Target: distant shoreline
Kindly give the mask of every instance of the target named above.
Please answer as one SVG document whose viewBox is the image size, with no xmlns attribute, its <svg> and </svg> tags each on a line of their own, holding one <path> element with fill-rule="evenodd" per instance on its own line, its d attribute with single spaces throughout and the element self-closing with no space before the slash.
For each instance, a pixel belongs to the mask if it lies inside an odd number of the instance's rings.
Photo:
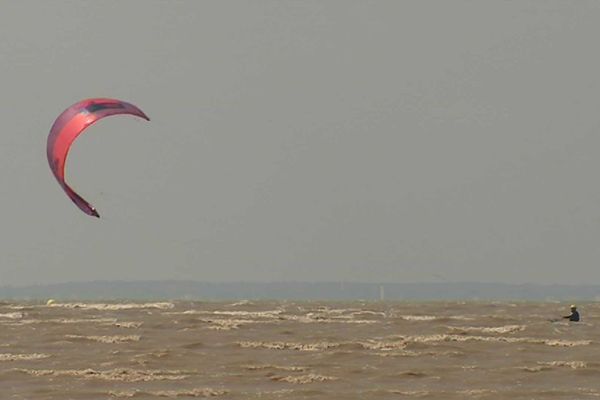
<svg viewBox="0 0 600 400">
<path fill-rule="evenodd" d="M 558 285 L 489 283 L 471 282 L 407 283 L 313 282 L 210 282 L 174 281 L 107 281 L 73 282 L 41 285 L 13 286 L 8 285 L 0 286 L 0 300 L 39 300 L 51 298 L 64 300 L 135 299 L 174 300 L 332 300 L 403 301 L 468 300 L 513 300 L 560 301 L 565 300 L 600 301 L 600 285 Z"/>
</svg>

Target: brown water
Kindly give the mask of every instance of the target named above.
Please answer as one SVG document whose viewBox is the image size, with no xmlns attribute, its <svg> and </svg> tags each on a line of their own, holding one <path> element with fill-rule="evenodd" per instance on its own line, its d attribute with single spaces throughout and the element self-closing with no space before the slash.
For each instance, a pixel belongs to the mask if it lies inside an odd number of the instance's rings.
<svg viewBox="0 0 600 400">
<path fill-rule="evenodd" d="M 292 302 L 242 302 L 235 303 L 176 302 L 172 303 L 71 303 L 47 305 L 0 303 L 0 399 L 157 399 L 161 398 L 280 399 L 574 399 L 600 398 L 600 304 L 581 304 L 582 323 L 548 321 L 568 312 L 567 305 L 554 303 L 524 303 Z"/>
</svg>

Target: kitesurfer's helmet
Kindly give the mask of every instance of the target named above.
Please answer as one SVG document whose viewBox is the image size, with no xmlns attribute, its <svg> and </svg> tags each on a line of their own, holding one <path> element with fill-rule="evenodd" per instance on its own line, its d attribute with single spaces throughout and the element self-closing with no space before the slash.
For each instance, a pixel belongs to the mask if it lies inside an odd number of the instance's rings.
<svg viewBox="0 0 600 400">
<path fill-rule="evenodd" d="M 570 308 L 571 310 L 575 310 L 577 308 L 576 305 L 571 305 Z"/>
</svg>

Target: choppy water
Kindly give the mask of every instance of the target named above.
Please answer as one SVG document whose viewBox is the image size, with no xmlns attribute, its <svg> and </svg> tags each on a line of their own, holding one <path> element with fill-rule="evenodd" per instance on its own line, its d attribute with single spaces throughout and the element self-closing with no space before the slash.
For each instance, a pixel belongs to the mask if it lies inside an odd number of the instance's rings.
<svg viewBox="0 0 600 400">
<path fill-rule="evenodd" d="M 243 302 L 233 303 L 176 302 L 172 303 L 71 303 L 47 305 L 0 303 L 0 399 L 157 399 L 161 398 L 286 399 L 574 399 L 600 398 L 600 304 L 580 304 L 583 322 L 577 323 L 548 321 L 568 312 L 566 304 L 546 303 L 479 303 Z"/>
</svg>

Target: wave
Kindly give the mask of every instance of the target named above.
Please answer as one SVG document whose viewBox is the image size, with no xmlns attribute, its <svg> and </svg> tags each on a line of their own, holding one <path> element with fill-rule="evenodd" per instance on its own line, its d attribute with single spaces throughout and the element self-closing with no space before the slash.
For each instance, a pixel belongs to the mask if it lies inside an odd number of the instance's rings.
<svg viewBox="0 0 600 400">
<path fill-rule="evenodd" d="M 396 318 L 408 321 L 426 322 L 433 321 L 457 320 L 464 321 L 470 321 L 475 320 L 475 318 L 461 315 L 455 316 L 446 316 L 424 315 L 402 315 L 392 314 L 393 317 Z"/>
<path fill-rule="evenodd" d="M 94 341 L 101 343 L 111 344 L 115 344 L 129 342 L 136 342 L 140 340 L 140 335 L 134 335 L 118 336 L 120 335 L 112 336 L 94 336 L 72 335 L 64 335 L 68 339 L 76 339 Z"/>
<path fill-rule="evenodd" d="M 331 308 L 327 306 L 320 306 L 315 308 L 310 309 L 306 309 L 299 307 L 300 311 L 307 311 L 310 313 L 317 313 L 337 315 L 341 315 L 349 313 L 365 311 L 363 309 L 357 308 Z"/>
<path fill-rule="evenodd" d="M 415 371 L 410 370 L 406 371 L 402 371 L 394 375 L 398 377 L 415 378 L 421 378 L 430 377 L 430 375 L 424 372 L 420 371 Z"/>
<path fill-rule="evenodd" d="M 192 310 L 188 310 L 180 313 L 172 313 L 175 314 L 181 314 L 188 315 L 192 314 L 205 315 L 230 316 L 252 318 L 276 318 L 284 311 L 280 310 L 258 311 L 210 311 Z"/>
<path fill-rule="evenodd" d="M 307 384 L 317 382 L 324 382 L 338 380 L 339 378 L 331 376 L 325 376 L 311 373 L 311 374 L 302 375 L 294 376 L 271 376 L 270 379 L 274 381 L 291 383 L 294 384 Z"/>
<path fill-rule="evenodd" d="M 28 354 L 16 354 L 4 353 L 0 353 L 0 361 L 23 361 L 36 360 L 48 358 L 51 356 L 47 354 L 36 353 Z"/>
<path fill-rule="evenodd" d="M 387 390 L 383 389 L 363 392 L 365 394 L 377 394 L 381 395 L 392 394 L 402 396 L 400 397 L 427 398 L 455 398 L 457 397 L 463 399 L 466 397 L 481 398 L 479 397 L 484 396 L 499 393 L 495 390 L 489 389 L 475 389 L 461 390 L 452 392 L 448 391 L 439 391 L 417 390 L 407 390 L 391 389 Z"/>
<path fill-rule="evenodd" d="M 588 366 L 587 362 L 581 361 L 552 361 L 548 362 L 539 362 L 537 363 L 544 366 L 557 367 L 567 367 L 573 369 L 578 369 L 587 368 Z"/>
<path fill-rule="evenodd" d="M 437 357 L 441 356 L 456 357 L 464 356 L 465 353 L 458 351 L 423 351 L 401 350 L 393 350 L 383 349 L 383 351 L 372 353 L 375 355 L 382 357 L 417 357 L 430 356 Z"/>
<path fill-rule="evenodd" d="M 359 344 L 363 349 L 372 350 L 384 351 L 399 350 L 403 350 L 408 346 L 408 342 L 404 340 L 390 341 L 366 340 L 367 341 L 352 342 Z"/>
<path fill-rule="evenodd" d="M 9 324 L 14 326 L 32 324 L 80 324 L 78 323 L 87 324 L 94 323 L 105 324 L 109 324 L 116 323 L 118 319 L 110 318 L 83 318 L 79 319 L 73 318 L 55 318 L 51 319 L 26 319 L 16 322 Z"/>
<path fill-rule="evenodd" d="M 424 343 L 451 342 L 474 342 L 518 343 L 541 344 L 556 347 L 570 347 L 588 345 L 592 342 L 588 340 L 577 340 L 573 341 L 557 339 L 542 339 L 527 337 L 484 336 L 469 336 L 450 334 L 435 334 L 431 335 L 401 336 L 394 336 L 390 339 L 374 340 L 373 339 L 355 342 L 345 342 L 345 344 L 357 344 L 366 350 L 387 351 L 405 350 L 410 343 Z M 401 353 L 398 355 L 411 355 Z M 338 346 L 343 343 L 337 343 Z"/>
<path fill-rule="evenodd" d="M 272 342 L 260 341 L 243 341 L 235 343 L 244 348 L 261 348 L 275 350 L 320 351 L 349 346 L 352 347 L 357 346 L 365 350 L 376 351 L 378 355 L 388 352 L 393 353 L 398 356 L 409 356 L 424 355 L 424 352 L 416 353 L 407 351 L 407 347 L 413 343 L 463 342 L 519 343 L 538 344 L 555 347 L 570 347 L 588 345 L 592 342 L 588 340 L 580 340 L 542 339 L 527 337 L 481 336 L 469 336 L 445 334 L 436 334 L 432 335 L 400 336 L 391 339 L 375 340 L 371 339 L 359 341 L 325 342 L 305 343 L 274 341 Z M 442 355 L 439 351 L 427 355 Z M 456 353 L 446 355 L 460 355 L 461 353 Z"/>
<path fill-rule="evenodd" d="M 414 390 L 410 391 L 398 390 L 390 389 L 392 390 L 383 390 L 384 393 L 392 394 L 409 397 L 422 397 L 429 396 L 432 392 L 425 390 Z M 376 391 L 381 393 L 381 390 Z"/>
<path fill-rule="evenodd" d="M 377 316 L 386 317 L 386 313 L 384 312 L 375 311 L 367 310 L 360 310 L 352 312 L 351 313 L 352 316 L 361 315 L 368 315 Z"/>
<path fill-rule="evenodd" d="M 206 388 L 196 388 L 192 389 L 170 390 L 163 390 L 153 391 L 136 389 L 121 391 L 111 391 L 108 393 L 111 397 L 120 398 L 127 398 L 144 397 L 148 396 L 153 397 L 165 397 L 169 398 L 186 397 L 213 397 L 225 395 L 229 393 L 229 390 Z"/>
<path fill-rule="evenodd" d="M 77 370 L 27 369 L 18 369 L 15 371 L 38 377 L 71 377 L 89 379 L 97 379 L 110 381 L 131 382 L 167 381 L 182 380 L 188 378 L 189 374 L 182 371 L 174 370 L 136 370 L 124 368 L 122 369 L 116 369 L 99 371 L 91 369 Z"/>
<path fill-rule="evenodd" d="M 437 319 L 438 319 L 438 317 L 429 315 L 400 315 L 396 317 L 407 321 L 433 321 Z"/>
<path fill-rule="evenodd" d="M 279 319 L 282 320 L 308 324 L 310 323 L 325 324 L 362 324 L 374 324 L 378 322 L 374 320 L 357 320 L 349 319 L 327 318 L 319 318 L 304 316 L 285 316 Z"/>
<path fill-rule="evenodd" d="M 490 342 L 513 343 L 518 343 L 541 344 L 556 347 L 571 347 L 589 345 L 593 342 L 590 340 L 573 340 L 551 339 L 524 337 L 511 337 L 499 336 L 495 337 L 491 336 L 468 336 L 448 334 L 435 334 L 431 335 L 424 335 L 399 337 L 400 340 L 404 340 L 408 342 L 419 343 L 442 342 L 467 342 L 471 341 Z"/>
<path fill-rule="evenodd" d="M 200 323 L 201 322 L 209 324 L 208 329 L 219 330 L 226 330 L 239 329 L 241 326 L 253 323 L 257 323 L 258 321 L 249 320 L 221 319 L 200 319 Z"/>
<path fill-rule="evenodd" d="M 247 341 L 237 342 L 240 347 L 247 348 L 261 348 L 277 350 L 286 350 L 309 351 L 319 351 L 326 350 L 332 348 L 339 347 L 340 343 L 320 342 L 307 344 L 288 342 L 263 342 Z"/>
<path fill-rule="evenodd" d="M 398 395 L 403 397 L 422 398 L 458 399 L 471 398 L 489 398 L 489 396 L 495 396 L 492 398 L 526 398 L 530 399 L 551 398 L 581 398 L 581 396 L 589 396 L 595 398 L 600 397 L 600 392 L 594 389 L 575 387 L 569 390 L 550 389 L 546 390 L 499 390 L 484 388 L 465 389 L 456 391 L 424 390 L 377 389 L 360 392 L 366 397 L 375 395 L 380 396 L 390 394 Z"/>
<path fill-rule="evenodd" d="M 373 324 L 379 322 L 375 320 L 353 319 L 353 315 L 332 317 L 327 317 L 317 313 L 309 313 L 305 315 L 286 315 L 280 310 L 256 312 L 242 311 L 208 311 L 188 310 L 183 312 L 177 312 L 167 313 L 170 315 L 206 315 L 239 317 L 235 319 L 201 319 L 202 322 L 208 322 L 218 324 L 224 326 L 224 329 L 231 329 L 230 325 L 240 325 L 246 323 L 271 323 L 287 321 L 302 323 L 330 323 L 353 324 Z M 218 326 L 212 329 L 220 329 Z M 222 321 L 231 321 L 229 322 L 220 322 Z"/>
<path fill-rule="evenodd" d="M 26 314 L 22 312 L 11 312 L 9 313 L 0 313 L 0 318 L 13 320 L 17 319 L 21 319 L 25 317 Z"/>
<path fill-rule="evenodd" d="M 557 368 L 581 369 L 585 369 L 589 366 L 587 362 L 581 361 L 550 361 L 548 362 L 537 362 L 537 366 L 531 366 L 519 367 L 517 368 L 527 372 L 538 372 L 551 370 Z"/>
<path fill-rule="evenodd" d="M 282 366 L 267 364 L 263 364 L 261 365 L 245 365 L 241 367 L 245 369 L 250 371 L 263 370 L 268 370 L 268 369 L 288 371 L 298 372 L 302 372 L 307 370 L 307 368 L 306 367 L 294 366 Z"/>
<path fill-rule="evenodd" d="M 451 332 L 460 333 L 476 332 L 493 334 L 497 333 L 504 334 L 509 333 L 513 333 L 525 330 L 525 326 L 521 325 L 504 325 L 506 326 L 492 327 L 452 327 L 454 326 L 447 327 Z"/>
<path fill-rule="evenodd" d="M 478 397 L 484 395 L 493 394 L 497 393 L 497 391 L 492 389 L 476 388 L 472 389 L 466 389 L 457 391 L 456 393 L 462 396 L 464 395 Z"/>
<path fill-rule="evenodd" d="M 159 309 L 163 310 L 167 309 L 171 309 L 175 307 L 174 303 L 166 302 L 157 302 L 153 303 L 120 303 L 116 304 L 100 303 L 53 303 L 47 306 L 53 308 L 61 308 L 78 309 L 89 310 L 112 311 L 124 310 L 141 309 Z"/>
<path fill-rule="evenodd" d="M 141 366 L 146 366 L 157 359 L 161 359 L 169 357 L 173 354 L 170 350 L 157 350 L 150 353 L 144 353 L 133 356 L 131 360 L 137 364 Z"/>
<path fill-rule="evenodd" d="M 247 305 L 254 305 L 254 303 L 249 300 L 243 300 L 236 302 L 226 305 L 230 307 L 235 307 Z"/>
<path fill-rule="evenodd" d="M 143 322 L 118 322 L 116 321 L 109 324 L 108 325 L 120 328 L 136 329 L 143 325 Z"/>
</svg>

